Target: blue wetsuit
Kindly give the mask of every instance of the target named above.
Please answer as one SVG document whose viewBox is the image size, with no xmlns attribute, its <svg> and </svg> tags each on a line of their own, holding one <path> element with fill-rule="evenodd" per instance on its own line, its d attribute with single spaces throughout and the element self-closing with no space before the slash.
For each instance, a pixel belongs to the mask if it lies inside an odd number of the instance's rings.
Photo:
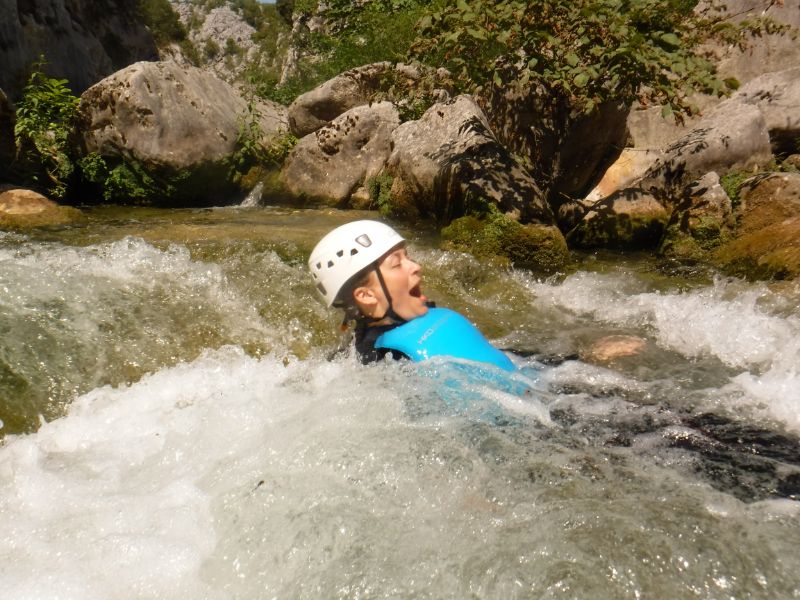
<svg viewBox="0 0 800 600">
<path fill-rule="evenodd" d="M 426 314 L 402 324 L 364 328 L 357 337 L 356 347 L 364 363 L 381 358 L 390 351 L 395 358 L 406 357 L 416 362 L 426 360 L 435 356 L 446 356 L 491 364 L 507 371 L 514 371 L 515 367 L 509 358 L 490 344 L 471 322 L 455 311 L 443 308 L 430 308 Z"/>
</svg>

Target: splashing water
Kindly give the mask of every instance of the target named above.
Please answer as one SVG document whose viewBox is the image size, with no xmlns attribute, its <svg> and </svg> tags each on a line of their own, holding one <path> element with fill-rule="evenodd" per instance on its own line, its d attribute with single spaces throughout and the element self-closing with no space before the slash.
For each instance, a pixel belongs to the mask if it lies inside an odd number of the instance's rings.
<svg viewBox="0 0 800 600">
<path fill-rule="evenodd" d="M 302 260 L 320 234 L 345 218 L 335 213 L 252 211 L 117 212 L 112 219 L 100 210 L 85 229 L 0 236 L 0 393 L 6 436 L 0 449 L 0 586 L 7 598 L 73 598 L 632 597 L 787 598 L 799 595 L 797 472 L 799 328 L 798 289 L 728 280 L 679 280 L 644 265 L 585 270 L 544 282 L 522 271 L 490 271 L 467 256 L 432 249 L 424 238 L 409 236 L 425 270 L 426 294 L 467 314 L 494 339 L 539 358 L 574 354 L 604 336 L 622 333 L 646 340 L 644 351 L 603 366 L 571 359 L 554 366 L 516 356 L 522 372 L 499 388 L 491 378 L 448 362 L 361 366 L 347 353 L 329 361 L 322 357 L 336 344 L 335 319 L 314 297 Z"/>
</svg>

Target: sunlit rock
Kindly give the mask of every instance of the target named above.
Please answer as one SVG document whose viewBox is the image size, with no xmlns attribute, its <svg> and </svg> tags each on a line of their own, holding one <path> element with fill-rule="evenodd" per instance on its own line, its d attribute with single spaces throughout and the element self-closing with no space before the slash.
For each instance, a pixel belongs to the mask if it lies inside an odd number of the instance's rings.
<svg viewBox="0 0 800 600">
<path fill-rule="evenodd" d="M 26 189 L 8 189 L 0 193 L 0 228 L 23 228 L 58 225 L 66 224 L 73 221 L 81 216 L 80 210 L 70 207 L 60 206 L 39 193 Z"/>
<path fill-rule="evenodd" d="M 301 137 L 313 132 L 324 126 L 352 108 L 378 100 L 390 99 L 400 107 L 410 109 L 414 103 L 422 101 L 423 96 L 441 100 L 448 99 L 448 74 L 444 69 L 432 70 L 420 66 L 379 62 L 348 70 L 325 82 L 316 88 L 297 97 L 288 110 L 289 127 L 294 135 Z"/>
<path fill-rule="evenodd" d="M 647 149 L 625 148 L 615 162 L 608 168 L 600 181 L 586 197 L 585 202 L 595 202 L 623 188 L 628 186 L 636 180 L 642 177 L 661 155 L 660 151 Z"/>
<path fill-rule="evenodd" d="M 710 115 L 699 122 L 693 130 L 664 149 L 663 157 L 658 160 L 635 185 L 671 202 L 679 199 L 684 189 L 688 184 L 709 172 L 726 173 L 733 169 L 748 169 L 769 163 L 772 158 L 769 136 L 764 116 L 757 107 L 731 99 L 719 105 Z"/>
<path fill-rule="evenodd" d="M 765 74 L 754 79 L 743 86 L 730 100 L 756 106 L 764 117 L 772 149 L 775 154 L 788 154 L 800 151 L 800 85 L 800 66 L 791 69 Z"/>
<path fill-rule="evenodd" d="M 585 212 L 574 228 L 569 231 L 566 237 L 570 244 L 583 247 L 640 248 L 652 248 L 658 245 L 668 222 L 668 212 L 654 196 L 640 189 L 634 188 L 626 188 L 590 205 L 583 205 Z"/>
<path fill-rule="evenodd" d="M 554 224 L 554 217 L 537 184 L 514 156 L 496 140 L 482 111 L 470 96 L 462 95 L 449 102 L 436 104 L 426 111 L 421 119 L 404 123 L 394 131 L 392 138 L 393 150 L 388 163 L 388 169 L 395 178 L 392 190 L 393 201 L 407 207 L 415 207 L 420 214 L 433 215 L 445 222 L 463 214 L 467 202 L 476 201 L 492 203 L 516 221 Z"/>
<path fill-rule="evenodd" d="M 364 185 L 365 181 L 375 176 L 382 170 L 391 151 L 391 133 L 400 124 L 398 112 L 390 102 L 382 102 L 368 106 L 358 106 L 348 111 L 327 125 L 301 139 L 290 155 L 282 172 L 282 178 L 287 189 L 296 196 L 312 198 L 331 205 L 343 205 L 353 192 Z"/>
<path fill-rule="evenodd" d="M 757 279 L 792 279 L 800 275 L 800 173 L 771 173 L 754 177 L 744 183 L 741 192 L 741 203 L 736 212 L 737 224 L 733 239 L 719 248 L 714 255 L 716 262 L 727 271 L 734 274 Z"/>
</svg>

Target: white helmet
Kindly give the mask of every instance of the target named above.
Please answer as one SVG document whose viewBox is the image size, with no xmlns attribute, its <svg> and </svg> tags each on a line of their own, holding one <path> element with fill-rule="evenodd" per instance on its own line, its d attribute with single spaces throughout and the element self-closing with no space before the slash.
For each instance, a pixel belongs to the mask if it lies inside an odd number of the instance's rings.
<svg viewBox="0 0 800 600">
<path fill-rule="evenodd" d="M 318 290 L 323 296 L 328 306 L 333 305 L 341 289 L 349 279 L 379 259 L 390 250 L 405 240 L 391 227 L 379 222 L 370 220 L 360 220 L 343 225 L 328 233 L 316 246 L 311 253 L 308 264 Z"/>
</svg>

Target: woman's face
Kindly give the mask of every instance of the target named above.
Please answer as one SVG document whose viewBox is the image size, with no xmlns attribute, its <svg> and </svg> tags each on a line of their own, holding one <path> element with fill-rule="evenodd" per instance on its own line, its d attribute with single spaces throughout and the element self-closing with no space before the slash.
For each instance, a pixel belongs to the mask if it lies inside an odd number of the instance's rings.
<svg viewBox="0 0 800 600">
<path fill-rule="evenodd" d="M 379 267 L 388 292 L 391 297 L 391 303 L 395 313 L 406 320 L 410 320 L 427 313 L 428 309 L 425 303 L 427 299 L 421 292 L 421 267 L 408 256 L 405 246 L 399 246 L 387 253 L 379 262 Z M 384 316 L 389 307 L 389 302 L 384 293 L 376 274 L 372 272 L 367 288 L 372 292 L 373 297 L 366 304 L 360 299 L 356 289 L 356 298 L 363 312 L 374 318 L 380 318 Z"/>
</svg>

